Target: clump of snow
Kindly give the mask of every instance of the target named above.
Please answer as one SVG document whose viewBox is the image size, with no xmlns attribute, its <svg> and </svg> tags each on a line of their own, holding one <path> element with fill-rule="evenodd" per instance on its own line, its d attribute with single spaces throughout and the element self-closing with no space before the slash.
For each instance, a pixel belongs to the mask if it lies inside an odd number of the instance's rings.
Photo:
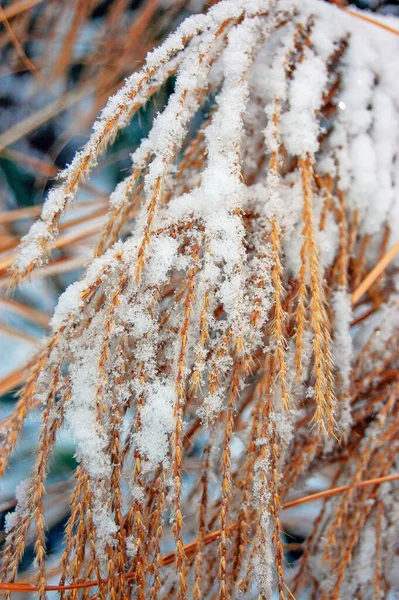
<svg viewBox="0 0 399 600">
<path fill-rule="evenodd" d="M 77 456 L 84 466 L 89 475 L 95 479 L 106 478 L 111 475 L 111 464 L 109 455 L 106 451 L 108 443 L 107 431 L 101 424 L 97 417 L 97 400 L 99 375 L 98 370 L 98 363 L 101 347 L 97 340 L 96 347 L 90 348 L 92 357 L 88 361 L 82 346 L 81 351 L 81 359 L 71 366 L 71 396 L 65 407 L 65 418 L 77 447 Z"/>
<path fill-rule="evenodd" d="M 17 503 L 15 510 L 13 512 L 9 512 L 6 516 L 5 523 L 5 531 L 8 535 L 19 523 L 20 519 L 24 517 L 27 509 L 27 504 L 29 496 L 28 492 L 32 484 L 32 479 L 28 478 L 20 482 L 16 487 L 15 496 Z"/>
<path fill-rule="evenodd" d="M 105 272 L 111 271 L 117 267 L 119 263 L 119 259 L 122 247 L 122 244 L 118 243 L 103 256 L 96 259 L 90 264 L 83 279 L 70 285 L 59 298 L 58 303 L 51 321 L 51 327 L 55 330 L 68 322 L 70 316 L 81 310 L 85 305 L 85 301 L 82 295 L 84 291 L 90 288 L 99 278 L 103 278 Z"/>
<path fill-rule="evenodd" d="M 173 238 L 164 236 L 154 236 L 151 241 L 149 252 L 148 269 L 147 280 L 150 285 L 160 285 L 166 281 L 168 274 L 176 259 L 179 244 L 177 240 Z"/>
<path fill-rule="evenodd" d="M 34 262 L 41 263 L 42 261 L 44 248 L 53 241 L 54 237 L 52 231 L 50 231 L 46 223 L 40 220 L 33 224 L 28 234 L 21 239 L 21 243 L 14 263 L 17 269 L 22 272 L 26 269 Z"/>
<path fill-rule="evenodd" d="M 350 326 L 353 319 L 353 314 L 350 296 L 345 289 L 339 289 L 333 293 L 331 302 L 334 313 L 333 346 L 334 363 L 344 384 L 345 388 L 349 387 L 353 351 L 352 346 L 352 338 L 350 332 Z"/>
<path fill-rule="evenodd" d="M 134 434 L 134 438 L 141 455 L 148 459 L 151 465 L 156 465 L 166 459 L 170 446 L 170 437 L 175 428 L 174 411 L 174 407 L 176 400 L 176 392 L 173 386 L 168 382 L 163 382 L 159 381 L 146 386 L 146 394 L 144 404 L 141 410 L 141 426 L 139 431 Z"/>
<path fill-rule="evenodd" d="M 289 89 L 289 109 L 281 118 L 282 137 L 287 149 L 292 155 L 303 156 L 315 153 L 319 147 L 318 137 L 319 131 L 319 125 L 315 113 L 320 106 L 327 79 L 327 69 L 325 61 L 308 48 L 304 54 L 304 60 L 297 66 L 294 78 Z"/>
</svg>

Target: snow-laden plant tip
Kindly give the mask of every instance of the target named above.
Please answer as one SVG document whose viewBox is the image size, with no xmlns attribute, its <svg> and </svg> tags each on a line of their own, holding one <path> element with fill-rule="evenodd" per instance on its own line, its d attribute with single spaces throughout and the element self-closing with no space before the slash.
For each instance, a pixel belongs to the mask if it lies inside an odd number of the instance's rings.
<svg viewBox="0 0 399 600">
<path fill-rule="evenodd" d="M 69 287 L 59 300 L 47 345 L 36 358 L 15 409 L 1 425 L 0 473 L 4 470 L 30 411 L 43 411 L 36 461 L 30 478 L 19 486 L 16 511 L 9 515 L 2 564 L 3 589 L 26 591 L 37 589 L 41 599 L 46 598 L 46 529 L 43 502 L 48 465 L 60 428 L 68 428 L 76 443 L 78 462 L 59 570 L 61 599 L 251 598 L 388 599 L 395 586 L 395 545 L 398 533 L 398 343 L 399 333 L 397 271 L 393 265 L 358 297 L 359 283 L 396 241 L 399 229 L 399 37 L 336 8 L 313 0 L 224 0 L 205 13 L 188 18 L 110 100 L 95 125 L 93 135 L 50 192 L 41 217 L 22 242 L 13 267 L 15 285 L 43 263 L 56 242 L 60 217 L 102 154 L 135 112 L 173 75 L 175 91 L 132 157 L 132 168 L 110 197 L 109 213 L 93 259 L 82 279 Z M 318 474 L 341 493 L 327 493 L 306 527 L 283 509 L 304 494 L 307 480 Z M 28 537 L 35 532 L 35 582 L 14 584 Z M 298 558 L 287 567 L 291 540 L 284 531 L 302 534 Z"/>
</svg>

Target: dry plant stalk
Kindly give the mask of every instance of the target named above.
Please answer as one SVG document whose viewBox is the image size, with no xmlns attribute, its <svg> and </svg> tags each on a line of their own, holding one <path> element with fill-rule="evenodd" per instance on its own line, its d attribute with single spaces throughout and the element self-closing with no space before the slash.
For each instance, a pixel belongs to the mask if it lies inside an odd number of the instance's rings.
<svg viewBox="0 0 399 600">
<path fill-rule="evenodd" d="M 53 2 L 13 0 L 4 9 L 0 7 L 0 22 L 4 29 L 1 39 L 1 46 L 4 51 L 5 74 L 23 73 L 25 79 L 31 79 L 32 94 L 44 108 L 36 109 L 32 114 L 3 131 L 0 136 L 2 151 L 8 146 L 23 138 L 70 106 L 79 107 L 75 114 L 81 127 L 87 127 L 95 117 L 98 111 L 132 71 L 132 65 L 137 68 L 142 64 L 146 54 L 157 40 L 164 39 L 165 35 L 173 29 L 183 10 L 190 12 L 186 0 L 173 0 L 165 5 L 158 0 L 146 0 L 134 11 L 133 4 L 123 0 L 112 0 L 106 4 L 100 0 L 73 0 L 61 5 Z M 26 55 L 23 49 L 29 43 L 31 58 Z M 84 35 L 85 41 L 83 46 L 80 41 Z M 93 24 L 96 30 L 93 36 Z"/>
<path fill-rule="evenodd" d="M 392 586 L 398 522 L 396 474 L 398 469 L 398 280 L 394 264 L 353 310 L 351 296 L 362 279 L 392 244 L 399 219 L 397 142 L 399 138 L 397 37 L 314 0 L 226 0 L 184 22 L 110 101 L 95 125 L 92 138 L 63 173 L 45 203 L 41 217 L 21 243 L 13 267 L 13 284 L 18 284 L 44 263 L 57 241 L 60 217 L 115 136 L 155 91 L 174 73 L 174 92 L 132 157 L 132 170 L 111 195 L 109 213 L 93 259 L 82 279 L 68 288 L 59 300 L 47 345 L 34 362 L 14 412 L 3 422 L 0 466 L 3 473 L 30 411 L 40 408 L 43 418 L 33 476 L 19 488 L 17 509 L 9 517 L 1 572 L 5 584 L 15 582 L 29 529 L 35 526 L 36 584 L 40 599 L 47 597 L 44 496 L 48 463 L 60 428 L 68 427 L 76 443 L 78 463 L 60 567 L 61 598 L 211 599 L 293 597 L 305 591 L 313 599 L 387 598 Z M 332 500 L 328 493 L 315 521 L 310 521 L 300 560 L 287 572 L 286 503 L 308 476 L 327 474 L 341 494 Z M 192 471 L 194 447 L 198 466 Z"/>
</svg>

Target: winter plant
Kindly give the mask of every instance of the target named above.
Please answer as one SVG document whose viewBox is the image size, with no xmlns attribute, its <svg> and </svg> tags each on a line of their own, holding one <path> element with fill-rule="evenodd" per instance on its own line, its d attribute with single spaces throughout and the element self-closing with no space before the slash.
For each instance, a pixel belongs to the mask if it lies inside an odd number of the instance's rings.
<svg viewBox="0 0 399 600">
<path fill-rule="evenodd" d="M 39 409 L 42 415 L 36 460 L 31 476 L 18 487 L 16 510 L 8 516 L 2 563 L 3 592 L 37 590 L 41 599 L 46 598 L 46 526 L 43 502 L 49 463 L 59 431 L 67 427 L 76 442 L 78 462 L 56 589 L 62 599 L 151 599 L 306 598 L 338 600 L 388 598 L 393 589 L 398 528 L 398 281 L 395 265 L 366 274 L 394 247 L 399 229 L 399 40 L 386 20 L 367 25 L 360 16 L 314 0 L 224 0 L 203 13 L 187 18 L 161 46 L 149 54 L 142 70 L 128 78 L 123 88 L 111 98 L 94 127 L 93 134 L 50 192 L 39 220 L 21 242 L 13 267 L 13 283 L 17 285 L 43 264 L 56 243 L 61 216 L 119 131 L 164 83 L 173 78 L 173 94 L 132 156 L 132 168 L 110 196 L 108 217 L 87 272 L 60 297 L 46 346 L 34 360 L 15 409 L 1 425 L 0 473 L 4 471 L 29 413 Z M 321 499 L 300 549 L 300 557 L 288 567 L 289 537 L 285 535 L 284 509 L 315 497 L 303 497 L 307 481 L 316 475 L 328 477 L 331 489 L 315 495 Z M 35 583 L 15 581 L 29 532 L 35 537 Z"/>
</svg>

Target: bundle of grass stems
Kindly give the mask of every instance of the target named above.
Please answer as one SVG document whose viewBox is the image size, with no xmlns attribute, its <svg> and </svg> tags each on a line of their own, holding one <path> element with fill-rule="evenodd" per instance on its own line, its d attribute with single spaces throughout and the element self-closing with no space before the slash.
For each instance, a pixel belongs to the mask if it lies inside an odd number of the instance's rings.
<svg viewBox="0 0 399 600">
<path fill-rule="evenodd" d="M 97 121 L 90 139 L 59 178 L 43 207 L 41 217 L 22 240 L 13 260 L 11 286 L 17 286 L 46 264 L 59 239 L 60 220 L 110 144 L 138 110 L 169 80 L 174 89 L 164 109 L 155 117 L 151 131 L 132 155 L 132 167 L 109 197 L 109 209 L 85 274 L 61 296 L 51 323 L 52 331 L 40 353 L 32 360 L 15 409 L 1 424 L 0 473 L 4 471 L 31 412 L 42 412 L 36 459 L 31 476 L 18 487 L 16 508 L 7 518 L 0 591 L 37 592 L 42 600 L 54 589 L 64 599 L 154 599 L 307 598 L 322 600 L 391 598 L 394 593 L 398 527 L 398 278 L 395 257 L 399 227 L 399 86 L 398 40 L 393 21 L 363 22 L 369 18 L 313 0 L 224 0 L 184 21 L 110 100 Z M 79 464 L 70 489 L 70 513 L 58 565 L 46 555 L 45 481 L 57 436 L 66 428 L 74 440 Z M 34 578 L 20 582 L 18 570 L 27 542 L 34 535 Z M 286 509 L 315 500 L 302 539 L 293 544 L 289 535 L 303 530 L 301 514 Z M 329 489 L 310 495 L 308 487 L 318 478 Z M 59 575 L 59 584 L 48 583 L 50 559 L 52 577 Z"/>
</svg>

